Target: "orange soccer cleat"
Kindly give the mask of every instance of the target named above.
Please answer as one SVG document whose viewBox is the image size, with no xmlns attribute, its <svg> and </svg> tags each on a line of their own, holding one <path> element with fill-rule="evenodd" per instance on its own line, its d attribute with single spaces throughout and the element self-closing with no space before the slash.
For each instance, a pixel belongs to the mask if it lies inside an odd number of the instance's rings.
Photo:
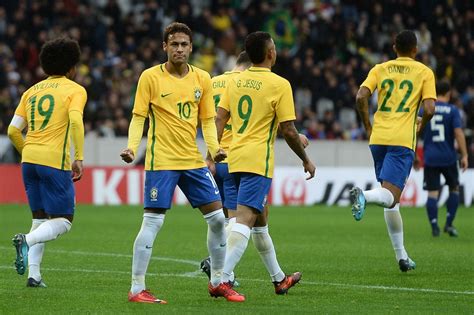
<svg viewBox="0 0 474 315">
<path fill-rule="evenodd" d="M 130 291 L 128 295 L 128 300 L 131 302 L 146 303 L 167 304 L 167 301 L 156 298 L 150 291 L 146 290 L 143 290 L 137 294 L 133 295 Z"/>
<path fill-rule="evenodd" d="M 216 298 L 221 296 L 225 298 L 227 301 L 232 302 L 244 302 L 245 300 L 245 296 L 240 294 L 234 290 L 232 288 L 231 284 L 227 283 L 220 283 L 217 287 L 213 287 L 210 282 L 208 286 L 209 292 L 211 296 Z"/>
<path fill-rule="evenodd" d="M 300 272 L 296 272 L 291 275 L 286 275 L 284 279 L 280 282 L 273 282 L 273 283 L 275 287 L 275 293 L 279 295 L 287 294 L 289 289 L 299 282 L 301 278 L 301 274 Z"/>
</svg>

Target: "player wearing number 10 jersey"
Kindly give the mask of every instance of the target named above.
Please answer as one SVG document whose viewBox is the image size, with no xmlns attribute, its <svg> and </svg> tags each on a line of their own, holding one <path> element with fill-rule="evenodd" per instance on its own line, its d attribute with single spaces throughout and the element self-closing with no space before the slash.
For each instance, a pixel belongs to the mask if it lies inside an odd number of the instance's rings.
<svg viewBox="0 0 474 315">
<path fill-rule="evenodd" d="M 212 95 L 210 74 L 187 63 L 192 49 L 192 31 L 183 23 L 172 23 L 165 29 L 163 47 L 169 59 L 166 63 L 147 69 L 140 75 L 129 132 L 128 148 L 121 153 L 122 159 L 128 163 L 132 162 L 142 137 L 145 118 L 149 118 L 149 126 L 145 168 L 144 211 L 142 225 L 134 244 L 133 253 L 131 289 L 128 296 L 130 302 L 151 303 L 167 303 L 155 297 L 147 289 L 145 283 L 146 272 L 151 256 L 155 238 L 164 222 L 166 212 L 171 206 L 173 194 L 177 185 L 181 188 L 193 207 L 200 210 L 208 224 L 208 232 L 207 245 L 211 259 L 211 276 L 208 288 L 212 296 L 223 296 L 229 301 L 238 302 L 245 298 L 238 294 L 220 280 L 224 263 L 226 244 L 222 206 L 218 188 L 197 147 L 196 138 L 198 121 L 201 122 L 204 138 L 212 158 L 219 161 L 227 156 L 219 147 L 214 119 L 215 111 Z"/>
<path fill-rule="evenodd" d="M 40 274 L 40 266 L 44 249 L 44 243 L 54 239 L 70 230 L 74 212 L 75 200 L 73 182 L 80 179 L 82 175 L 84 132 L 82 116 L 87 97 L 85 89 L 71 80 L 75 73 L 75 66 L 79 62 L 80 50 L 77 42 L 69 39 L 62 38 L 45 43 L 40 52 L 41 65 L 48 78 L 32 86 L 23 95 L 8 130 L 8 134 L 14 145 L 22 156 L 22 172 L 24 184 L 33 218 L 31 233 L 14 235 L 13 242 L 17 252 L 15 264 L 17 272 L 23 275 L 28 265 L 29 273 L 27 287 L 45 287 Z M 70 139 L 72 139 L 75 151 L 75 159 L 71 166 L 70 157 Z M 26 127 L 26 139 L 23 139 L 21 132 Z"/>
<path fill-rule="evenodd" d="M 434 74 L 428 67 L 414 60 L 417 52 L 417 40 L 415 34 L 411 31 L 403 31 L 396 36 L 394 48 L 398 58 L 375 66 L 370 71 L 367 78 L 362 84 L 356 97 L 357 109 L 369 137 L 370 149 L 373 157 L 376 177 L 383 187 L 361 192 L 361 188 L 355 187 L 350 192 L 353 216 L 358 222 L 364 214 L 366 203 L 374 203 L 384 208 L 384 215 L 388 231 L 396 256 L 401 271 L 405 272 L 415 268 L 415 263 L 409 257 L 404 247 L 402 219 L 399 210 L 399 200 L 413 163 L 417 132 L 417 116 L 420 104 L 422 104 L 424 112 L 419 129 L 423 129 L 434 113 L 434 102 L 436 98 Z M 368 99 L 375 90 L 378 90 L 378 107 L 374 117 L 373 128 L 369 119 Z"/>
</svg>

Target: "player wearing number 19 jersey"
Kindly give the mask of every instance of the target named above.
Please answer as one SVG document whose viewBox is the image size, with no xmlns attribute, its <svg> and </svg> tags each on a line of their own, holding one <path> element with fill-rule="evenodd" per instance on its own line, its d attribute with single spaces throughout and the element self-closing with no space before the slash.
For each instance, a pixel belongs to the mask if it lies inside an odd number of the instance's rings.
<svg viewBox="0 0 474 315">
<path fill-rule="evenodd" d="M 355 220 L 360 220 L 364 214 L 366 203 L 374 203 L 384 208 L 384 215 L 388 231 L 401 271 L 405 272 L 416 267 L 415 263 L 409 258 L 404 246 L 402 219 L 399 210 L 399 199 L 412 166 L 417 134 L 417 114 L 421 103 L 424 110 L 420 128 L 422 129 L 434 114 L 434 102 L 436 98 L 434 74 L 428 67 L 414 60 L 417 52 L 417 40 L 415 34 L 411 31 L 403 31 L 396 36 L 394 48 L 398 58 L 375 66 L 370 71 L 367 78 L 362 84 L 356 97 L 357 109 L 369 137 L 370 149 L 373 157 L 376 177 L 383 187 L 365 191 L 355 186 L 351 191 L 352 211 Z M 374 117 L 373 127 L 369 119 L 368 99 L 376 89 L 378 93 L 378 107 Z"/>
<path fill-rule="evenodd" d="M 149 126 L 145 165 L 144 214 L 141 228 L 135 240 L 133 251 L 132 276 L 131 289 L 128 296 L 130 302 L 153 303 L 167 303 L 157 298 L 146 289 L 145 280 L 146 271 L 150 260 L 154 241 L 164 221 L 166 211 L 170 208 L 173 194 L 177 185 L 181 188 L 193 207 L 199 208 L 208 224 L 208 234 L 207 245 L 211 259 L 211 277 L 208 289 L 212 296 L 224 296 L 228 301 L 239 302 L 245 298 L 238 294 L 221 281 L 221 275 L 224 263 L 226 244 L 224 225 L 224 216 L 218 188 L 196 145 L 197 124 L 201 122 L 205 141 L 212 158 L 218 160 L 225 158 L 225 152 L 219 147 L 214 119 L 215 112 L 211 88 L 211 78 L 207 72 L 188 64 L 188 59 L 192 49 L 192 31 L 183 23 L 172 23 L 165 29 L 163 47 L 168 57 L 168 62 L 145 70 L 140 77 L 138 84 L 129 132 L 128 148 L 121 153 L 122 159 L 128 163 L 132 162 L 141 139 L 145 119 L 149 117 Z"/>
<path fill-rule="evenodd" d="M 274 153 L 274 143 L 278 125 L 287 142 L 295 153 L 301 158 L 305 171 L 310 173 L 310 178 L 314 177 L 315 167 L 307 156 L 294 125 L 295 115 L 291 86 L 287 80 L 271 72 L 276 59 L 276 51 L 274 43 L 269 34 L 264 32 L 256 32 L 248 35 L 245 41 L 245 49 L 252 63 L 252 67 L 231 78 L 219 104 L 216 122 L 218 134 L 221 139 L 227 120 L 232 117 L 232 142 L 229 149 L 229 171 L 234 177 L 237 187 L 237 222 L 233 225 L 228 237 L 228 247 L 223 274 L 223 282 L 229 281 L 233 271 L 246 249 L 251 233 L 256 247 L 272 279 L 277 294 L 284 294 L 299 281 L 301 274 L 297 272 L 291 275 L 285 275 L 278 264 L 275 251 L 268 232 L 267 218 L 263 211 L 265 207 L 273 173 Z"/>
<path fill-rule="evenodd" d="M 70 230 L 74 212 L 75 200 L 73 182 L 81 178 L 82 170 L 84 131 L 82 116 L 87 97 L 85 89 L 71 80 L 75 73 L 75 67 L 79 60 L 80 50 L 76 41 L 63 38 L 45 43 L 40 53 L 41 65 L 48 78 L 29 88 L 23 95 L 8 130 L 8 134 L 14 145 L 22 156 L 22 172 L 24 184 L 33 218 L 31 230 L 28 234 L 18 234 L 12 239 L 17 251 L 15 265 L 18 273 L 23 274 L 28 264 L 29 272 L 27 287 L 44 287 L 45 285 L 41 278 L 40 267 L 44 249 L 44 243 L 54 239 Z M 75 159 L 71 166 L 70 157 L 70 139 L 72 139 L 75 151 Z M 27 127 L 26 138 L 24 140 L 20 131 Z"/>
</svg>

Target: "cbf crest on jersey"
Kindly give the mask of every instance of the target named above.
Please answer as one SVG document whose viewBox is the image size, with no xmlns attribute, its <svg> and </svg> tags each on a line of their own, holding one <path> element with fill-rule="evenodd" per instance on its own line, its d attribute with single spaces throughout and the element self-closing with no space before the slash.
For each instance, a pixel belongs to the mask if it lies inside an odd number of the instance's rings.
<svg viewBox="0 0 474 315">
<path fill-rule="evenodd" d="M 194 90 L 195 102 L 199 102 L 202 95 L 202 92 L 201 91 L 197 86 Z"/>
<path fill-rule="evenodd" d="M 158 193 L 158 191 L 156 187 L 153 187 L 150 191 L 150 197 L 151 201 L 157 201 Z"/>
</svg>

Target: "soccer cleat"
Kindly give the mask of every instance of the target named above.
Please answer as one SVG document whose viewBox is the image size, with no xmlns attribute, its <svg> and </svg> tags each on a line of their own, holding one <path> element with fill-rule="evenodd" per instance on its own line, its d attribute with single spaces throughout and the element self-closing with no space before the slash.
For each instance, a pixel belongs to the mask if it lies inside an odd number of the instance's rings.
<svg viewBox="0 0 474 315">
<path fill-rule="evenodd" d="M 29 278 L 28 278 L 26 286 L 29 287 L 35 287 L 46 288 L 47 286 L 43 281 L 41 278 L 39 281 L 38 281 L 31 277 Z"/>
<path fill-rule="evenodd" d="M 289 289 L 299 282 L 301 278 L 302 274 L 300 272 L 296 272 L 291 275 L 286 275 L 284 279 L 282 281 L 278 282 L 273 282 L 275 289 L 275 293 L 279 295 L 287 294 Z"/>
<path fill-rule="evenodd" d="M 414 270 L 416 268 L 416 264 L 413 260 L 408 257 L 407 259 L 400 259 L 399 262 L 399 267 L 402 272 L 406 272 L 410 270 Z"/>
<path fill-rule="evenodd" d="M 458 233 L 455 227 L 453 226 L 445 226 L 444 228 L 444 232 L 449 234 L 449 236 L 454 237 L 458 237 Z"/>
<path fill-rule="evenodd" d="M 13 240 L 13 247 L 14 245 L 16 249 L 16 253 L 15 266 L 16 270 L 19 275 L 23 275 L 25 272 L 27 268 L 28 262 L 28 252 L 29 248 L 27 243 L 26 241 L 25 234 L 17 234 L 13 237 L 12 242 Z"/>
<path fill-rule="evenodd" d="M 366 204 L 366 200 L 364 195 L 361 189 L 357 187 L 353 187 L 350 191 L 350 199 L 352 203 L 352 213 L 356 221 L 360 221 L 364 215 L 365 211 Z"/>
<path fill-rule="evenodd" d="M 211 274 L 210 257 L 208 257 L 201 261 L 200 266 L 200 270 L 205 273 L 208 277 L 209 281 L 211 278 Z M 227 282 L 230 284 L 232 288 L 234 287 L 238 287 L 240 286 L 239 282 L 235 279 L 232 281 Z"/>
<path fill-rule="evenodd" d="M 435 237 L 439 237 L 440 235 L 440 230 L 438 226 L 434 226 L 436 227 L 432 227 L 432 236 Z"/>
<path fill-rule="evenodd" d="M 211 270 L 210 261 L 210 257 L 208 257 L 201 261 L 200 266 L 201 271 L 205 273 L 208 277 L 210 281 L 211 275 Z"/>
<path fill-rule="evenodd" d="M 167 301 L 158 299 L 148 290 L 142 290 L 142 291 L 134 295 L 130 292 L 128 294 L 128 300 L 131 302 L 146 303 L 167 304 Z"/>
<path fill-rule="evenodd" d="M 208 285 L 209 294 L 213 297 L 217 298 L 218 297 L 224 297 L 227 301 L 232 302 L 244 302 L 245 300 L 245 296 L 239 293 L 232 289 L 231 285 L 228 283 L 220 283 L 217 287 L 213 287 L 210 282 Z"/>
</svg>

